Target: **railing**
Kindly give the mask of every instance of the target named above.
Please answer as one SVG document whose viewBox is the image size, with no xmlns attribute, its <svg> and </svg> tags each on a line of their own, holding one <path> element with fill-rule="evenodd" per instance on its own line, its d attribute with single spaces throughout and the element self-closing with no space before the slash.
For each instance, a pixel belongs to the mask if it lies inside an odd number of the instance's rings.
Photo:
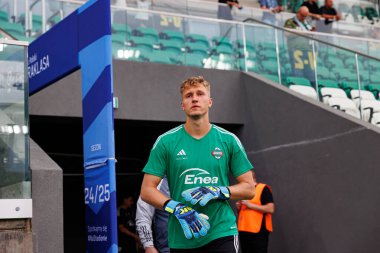
<svg viewBox="0 0 380 253">
<path fill-rule="evenodd" d="M 13 41 L 0 39 L 0 204 L 2 207 L 0 211 L 0 218 L 8 218 L 31 217 L 31 175 L 29 167 L 29 149 L 28 104 L 28 88 L 26 63 L 27 47 L 27 43 L 18 41 Z"/>
</svg>

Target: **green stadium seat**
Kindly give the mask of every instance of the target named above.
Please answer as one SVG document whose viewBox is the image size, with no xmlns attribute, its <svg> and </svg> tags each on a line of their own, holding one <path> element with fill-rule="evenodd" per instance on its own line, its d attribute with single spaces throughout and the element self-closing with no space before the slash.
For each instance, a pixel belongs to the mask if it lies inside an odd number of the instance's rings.
<svg viewBox="0 0 380 253">
<path fill-rule="evenodd" d="M 253 43 L 249 41 L 245 41 L 247 50 L 251 51 L 255 51 L 255 47 Z M 235 43 L 237 48 L 239 49 L 243 49 L 244 47 L 244 41 L 242 40 L 237 40 Z"/>
<path fill-rule="evenodd" d="M 125 24 L 112 23 L 112 34 L 121 34 L 125 36 L 130 36 L 132 35 L 132 31 L 129 25 Z"/>
<path fill-rule="evenodd" d="M 25 34 L 24 29 L 22 25 L 18 23 L 0 22 L 0 28 L 9 34 L 17 39 L 21 39 L 25 38 Z"/>
<path fill-rule="evenodd" d="M 334 76 L 331 71 L 325 67 L 318 67 L 317 69 L 318 79 L 328 79 L 335 78 L 335 74 Z"/>
<path fill-rule="evenodd" d="M 235 63 L 233 60 L 225 59 L 223 56 L 213 55 L 211 57 L 207 58 L 204 62 L 204 67 L 206 68 L 210 68 L 226 70 L 231 70 L 235 69 Z"/>
<path fill-rule="evenodd" d="M 288 86 L 293 84 L 297 85 L 310 86 L 310 87 L 312 86 L 309 80 L 305 78 L 301 77 L 287 77 L 286 80 L 286 85 Z"/>
<path fill-rule="evenodd" d="M 142 36 L 147 38 L 151 38 L 155 41 L 157 41 L 159 38 L 159 34 L 157 30 L 153 28 L 145 27 L 137 27 L 132 33 L 133 35 L 138 36 Z"/>
<path fill-rule="evenodd" d="M 332 88 L 340 88 L 339 83 L 333 80 L 328 80 L 320 79 L 322 80 L 318 80 L 318 84 L 319 88 L 325 87 Z"/>
<path fill-rule="evenodd" d="M 339 68 L 343 69 L 345 67 L 343 61 L 341 59 L 330 56 L 326 59 L 325 64 L 325 66 L 329 68 L 330 69 Z"/>
<path fill-rule="evenodd" d="M 132 36 L 129 41 L 130 45 L 133 47 L 144 48 L 147 50 L 151 51 L 153 50 L 153 46 L 155 43 L 155 39 L 149 36 L 150 37 L 142 37 Z"/>
<path fill-rule="evenodd" d="M 209 50 L 208 46 L 207 46 L 202 42 L 198 42 L 200 41 L 192 43 L 188 42 L 186 43 L 186 47 L 188 51 L 188 52 L 193 53 L 201 54 L 205 57 L 207 57 L 209 53 L 208 50 Z"/>
<path fill-rule="evenodd" d="M 222 45 L 227 47 L 231 47 L 229 48 L 233 49 L 233 46 L 231 40 L 227 37 L 214 36 L 212 39 L 213 45 L 218 46 L 222 46 Z"/>
<path fill-rule="evenodd" d="M 214 49 L 216 53 L 216 54 L 220 54 L 233 55 L 234 53 L 233 49 L 230 47 L 224 44 L 222 44 L 218 46 L 214 48 Z"/>
<path fill-rule="evenodd" d="M 336 68 L 332 70 L 338 76 L 340 81 L 357 82 L 358 80 L 358 76 L 355 69 L 355 71 L 351 70 L 353 71 L 343 68 Z"/>
<path fill-rule="evenodd" d="M 193 42 L 204 44 L 208 49 L 209 47 L 209 42 L 206 36 L 198 34 L 188 34 L 186 38 L 187 43 L 188 42 L 190 42 L 195 43 Z"/>
<path fill-rule="evenodd" d="M 265 73 L 263 74 L 267 74 L 276 75 L 278 72 L 278 66 L 277 61 L 269 60 L 265 60 L 260 62 L 261 68 L 261 70 Z"/>
<path fill-rule="evenodd" d="M 249 59 L 250 60 L 245 61 L 245 59 L 238 59 L 238 64 L 239 70 L 244 71 L 246 71 L 246 66 L 248 72 L 253 72 L 257 73 L 259 72 L 259 68 L 257 62 L 254 61 Z"/>
<path fill-rule="evenodd" d="M 9 16 L 8 12 L 1 10 L 0 11 L 0 22 L 9 22 Z"/>
<path fill-rule="evenodd" d="M 271 51 L 276 51 L 276 45 L 275 43 L 267 42 L 262 42 L 258 44 L 258 46 L 260 50 Z"/>
<path fill-rule="evenodd" d="M 185 37 L 184 34 L 180 31 L 175 30 L 171 30 L 165 29 L 160 33 L 160 37 L 163 39 L 171 40 L 174 41 L 178 41 L 182 46 L 185 41 Z"/>
<path fill-rule="evenodd" d="M 247 48 L 247 51 L 245 56 L 244 48 L 238 48 L 237 53 L 236 51 L 237 57 L 238 58 L 245 58 L 246 55 L 247 59 L 256 59 L 256 55 L 257 56 L 255 51 L 251 49 L 250 49 Z"/>
<path fill-rule="evenodd" d="M 349 98 L 350 95 L 350 91 L 354 89 L 359 89 L 359 85 L 358 85 L 357 81 L 342 81 L 340 87 L 341 85 L 341 87 L 346 93 Z"/>
<path fill-rule="evenodd" d="M 368 20 L 372 20 L 373 21 L 374 19 L 378 19 L 379 17 L 379 15 L 375 8 L 371 7 L 373 6 L 367 6 L 369 7 L 365 7 L 365 14 L 368 19 Z"/>
<path fill-rule="evenodd" d="M 112 42 L 118 43 L 124 45 L 127 40 L 127 36 L 126 38 L 125 34 L 119 34 L 116 33 L 112 34 Z"/>
<path fill-rule="evenodd" d="M 177 54 L 181 54 L 182 53 L 182 49 L 181 45 L 182 45 L 181 43 L 175 40 L 159 40 L 158 44 L 160 45 L 161 50 L 169 51 L 173 52 Z"/>
<path fill-rule="evenodd" d="M 380 99 L 380 82 L 376 82 L 378 83 L 371 83 L 365 86 L 365 89 L 372 92 L 374 95 L 376 99 Z"/>
<path fill-rule="evenodd" d="M 278 75 L 263 75 L 261 76 L 276 83 L 279 83 L 279 80 Z"/>
<path fill-rule="evenodd" d="M 260 53 L 258 54 L 260 59 L 267 60 L 277 60 L 277 55 L 276 51 L 266 50 L 268 51 L 259 51 Z"/>
</svg>

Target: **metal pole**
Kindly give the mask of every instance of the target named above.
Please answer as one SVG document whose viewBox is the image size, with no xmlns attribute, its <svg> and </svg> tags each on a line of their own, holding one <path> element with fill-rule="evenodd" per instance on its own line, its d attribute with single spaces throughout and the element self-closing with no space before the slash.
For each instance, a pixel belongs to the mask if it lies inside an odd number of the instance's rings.
<svg viewBox="0 0 380 253">
<path fill-rule="evenodd" d="M 279 48 L 278 42 L 278 38 L 277 29 L 275 29 L 275 36 L 276 50 L 277 58 L 278 72 L 279 84 L 282 84 L 281 77 L 280 59 Z"/>
<path fill-rule="evenodd" d="M 360 76 L 359 69 L 358 60 L 358 56 L 355 52 L 356 69 L 357 73 L 358 84 L 359 92 L 359 98 L 360 114 L 360 118 L 363 119 L 362 111 L 361 102 L 362 98 L 361 97 L 361 87 Z"/>
<path fill-rule="evenodd" d="M 46 14 L 47 16 L 46 9 L 46 1 L 44 0 L 42 0 L 41 4 L 42 6 L 42 32 L 45 33 L 46 31 L 46 19 L 47 21 Z"/>
<path fill-rule="evenodd" d="M 318 99 L 319 100 L 320 100 L 319 98 L 319 94 L 318 90 L 319 86 L 318 81 L 317 64 L 317 55 L 315 51 L 315 42 L 316 41 L 312 40 L 312 44 L 313 60 L 314 67 L 315 81 L 315 88 L 317 93 Z"/>
<path fill-rule="evenodd" d="M 242 34 L 243 38 L 244 54 L 245 71 L 246 72 L 248 72 L 247 61 L 248 56 L 248 52 L 246 46 L 246 41 L 245 30 L 245 26 L 243 22 L 243 36 Z M 256 65 L 256 62 L 255 63 Z"/>
</svg>

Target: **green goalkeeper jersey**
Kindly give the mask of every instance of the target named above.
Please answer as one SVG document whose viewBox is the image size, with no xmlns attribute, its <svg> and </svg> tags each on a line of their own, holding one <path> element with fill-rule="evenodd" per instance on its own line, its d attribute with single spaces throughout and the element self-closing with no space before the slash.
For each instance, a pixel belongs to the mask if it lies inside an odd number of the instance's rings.
<svg viewBox="0 0 380 253">
<path fill-rule="evenodd" d="M 168 226 L 169 247 L 181 249 L 188 248 L 198 248 L 218 238 L 237 234 L 236 218 L 228 202 L 229 201 L 211 200 L 204 208 L 198 204 L 193 206 L 182 197 L 181 193 L 185 190 L 196 187 L 212 185 L 215 186 L 229 186 L 229 172 L 235 177 L 242 175 L 253 167 L 249 161 L 242 145 L 238 138 L 233 134 L 217 126 L 213 125 L 207 135 L 200 139 L 195 139 L 187 133 L 182 124 L 158 137 L 151 151 L 149 159 L 143 171 L 143 172 L 163 178 L 166 174 L 168 180 L 171 198 L 184 204 L 192 207 L 199 213 L 203 213 L 209 216 L 209 220 L 211 227 L 207 235 L 196 239 L 186 239 L 179 223 L 173 215 L 170 215 Z"/>
</svg>

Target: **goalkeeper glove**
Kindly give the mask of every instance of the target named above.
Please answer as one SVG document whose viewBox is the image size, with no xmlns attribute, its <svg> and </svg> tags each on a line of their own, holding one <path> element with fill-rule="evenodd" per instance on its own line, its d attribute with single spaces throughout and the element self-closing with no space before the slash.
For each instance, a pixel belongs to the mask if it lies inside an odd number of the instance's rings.
<svg viewBox="0 0 380 253">
<path fill-rule="evenodd" d="M 164 210 L 174 215 L 178 220 L 184 232 L 186 239 L 190 239 L 194 236 L 195 238 L 199 238 L 199 236 L 205 236 L 210 228 L 209 222 L 207 221 L 209 217 L 207 215 L 201 214 L 196 211 L 190 207 L 186 206 L 179 202 L 172 200 L 168 200 L 164 205 Z"/>
<path fill-rule="evenodd" d="M 229 187 L 219 186 L 201 186 L 203 187 L 198 187 L 186 190 L 182 192 L 182 196 L 184 197 L 186 201 L 190 201 L 191 204 L 194 205 L 199 202 L 200 206 L 205 206 L 210 200 L 215 199 L 224 200 L 228 200 L 230 197 L 230 192 L 228 188 Z"/>
</svg>

